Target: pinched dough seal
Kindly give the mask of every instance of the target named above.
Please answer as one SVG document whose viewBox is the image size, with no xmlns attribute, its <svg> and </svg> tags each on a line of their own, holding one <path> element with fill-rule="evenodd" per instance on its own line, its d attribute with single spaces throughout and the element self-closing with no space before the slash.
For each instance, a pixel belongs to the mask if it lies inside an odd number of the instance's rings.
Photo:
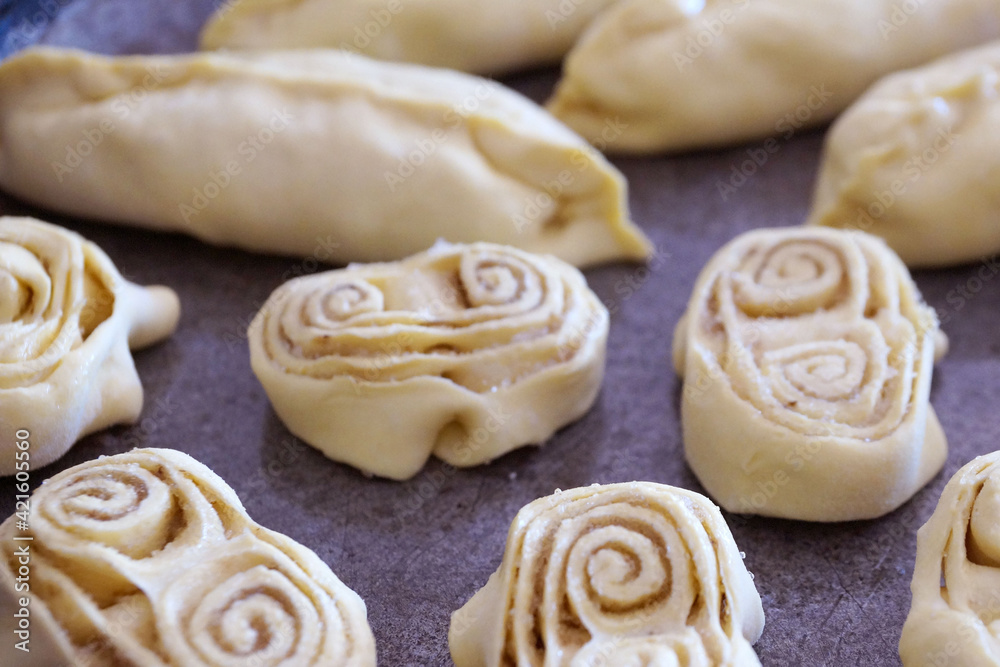
<svg viewBox="0 0 1000 667">
<path fill-rule="evenodd" d="M 443 243 L 399 263 L 360 265 L 292 280 L 274 292 L 249 327 L 251 362 L 276 411 L 291 431 L 331 458 L 381 476 L 404 480 L 418 473 L 432 453 L 457 467 L 482 464 L 522 445 L 544 442 L 558 429 L 582 416 L 596 399 L 603 377 L 609 314 L 577 270 L 558 260 L 491 244 L 453 245 Z"/>
<path fill-rule="evenodd" d="M 164 287 L 141 287 L 126 281 L 103 251 L 74 232 L 30 218 L 4 217 L 0 219 L 0 432 L 6 434 L 0 441 L 0 475 L 11 475 L 16 471 L 16 442 L 30 442 L 30 468 L 38 468 L 60 458 L 79 438 L 114 424 L 134 422 L 139 416 L 143 402 L 143 392 L 130 352 L 162 340 L 173 332 L 179 320 L 179 302 L 174 292 Z M 27 432 L 23 438 L 14 434 Z"/>
<path fill-rule="evenodd" d="M 567 57 L 564 78 L 549 106 L 555 115 L 598 146 L 614 152 L 645 153 L 720 146 L 776 135 L 788 138 L 803 128 L 822 124 L 836 116 L 881 76 L 899 69 L 915 66 L 957 50 L 1000 37 L 1000 6 L 996 0 L 810 0 L 622 0 L 597 17 Z"/>
<path fill-rule="evenodd" d="M 448 641 L 456 667 L 548 666 L 583 667 L 638 665 L 706 667 L 760 667 L 751 645 L 763 631 L 764 617 L 760 598 L 721 513 L 707 498 L 693 492 L 659 484 L 634 482 L 561 491 L 523 507 L 512 523 L 501 567 L 464 607 L 453 614 Z"/>
<path fill-rule="evenodd" d="M 237 54 L 211 53 L 174 56 L 104 57 L 71 50 L 30 49 L 0 63 L 0 185 L 12 194 L 64 213 L 191 234 L 203 240 L 263 252 L 310 256 L 329 262 L 395 260 L 430 247 L 439 237 L 455 242 L 492 241 L 550 253 L 577 265 L 648 256 L 652 246 L 628 217 L 625 179 L 597 151 L 531 101 L 494 82 L 450 71 L 376 61 L 337 51 Z"/>
<path fill-rule="evenodd" d="M 863 230 L 883 237 L 909 266 L 939 266 L 973 261 L 1000 252 L 1000 42 L 988 46 L 953 55 L 925 67 L 892 75 L 875 85 L 836 122 L 827 138 L 810 223 Z"/>
<path fill-rule="evenodd" d="M 490 0 L 243 0 L 222 5 L 205 27 L 200 38 L 202 49 L 338 48 L 385 60 L 403 61 L 493 75 L 527 67 L 554 64 L 562 58 L 595 15 L 618 0 L 507 0 L 501 3 Z"/>
<path fill-rule="evenodd" d="M 880 239 L 858 232 L 813 228 L 755 230 L 733 240 L 711 259 L 698 278 L 686 313 L 675 333 L 674 363 L 683 379 L 682 422 L 686 459 L 710 495 L 728 511 L 816 521 L 844 521 L 882 516 L 904 503 L 944 465 L 947 441 L 928 399 L 936 344 L 945 345 L 935 313 L 923 301 L 905 266 Z"/>
<path fill-rule="evenodd" d="M 374 640 L 366 619 L 365 604 L 309 549 L 250 520 L 234 491 L 212 471 L 180 451 L 141 449 L 76 465 L 50 479 L 30 497 L 29 529 L 25 532 L 14 515 L 0 526 L 0 625 L 8 638 L 15 637 L 9 626 L 20 608 L 30 609 L 30 653 L 16 650 L 13 638 L 0 648 L 4 664 L 45 667 L 60 665 L 142 665 L 146 667 L 232 667 L 248 665 L 275 666 L 376 667 Z M 16 586 L 23 548 L 29 549 L 30 590 Z"/>
<path fill-rule="evenodd" d="M 911 609 L 903 628 L 899 649 L 904 667 L 945 664 L 951 667 L 997 667 L 1000 663 L 1000 547 L 1000 451 L 975 459 L 958 471 L 945 487 L 934 514 L 918 532 L 916 561 L 911 587 L 913 596 Z"/>
</svg>

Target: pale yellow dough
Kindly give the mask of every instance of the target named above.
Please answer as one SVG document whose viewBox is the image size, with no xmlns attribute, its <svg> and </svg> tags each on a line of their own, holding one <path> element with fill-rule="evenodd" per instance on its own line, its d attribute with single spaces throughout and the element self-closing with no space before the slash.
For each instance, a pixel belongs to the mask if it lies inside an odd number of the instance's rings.
<svg viewBox="0 0 1000 667">
<path fill-rule="evenodd" d="M 628 217 L 625 179 L 589 145 L 532 102 L 497 83 L 455 72 L 380 62 L 338 51 L 313 51 L 108 58 L 71 50 L 31 49 L 0 64 L 0 186 L 25 199 L 65 213 L 165 230 L 184 231 L 206 241 L 257 251 L 309 256 L 332 262 L 398 259 L 427 248 L 441 237 L 454 242 L 493 241 L 553 254 L 580 265 L 618 259 L 643 259 L 651 245 Z"/>
<path fill-rule="evenodd" d="M 440 243 L 430 250 L 397 263 L 361 265 L 292 280 L 274 292 L 251 323 L 248 334 L 252 367 L 289 430 L 333 459 L 383 477 L 406 479 L 416 474 L 433 454 L 458 467 L 482 464 L 523 445 L 544 443 L 556 430 L 582 416 L 594 402 L 602 382 L 609 321 L 607 310 L 588 287 L 581 273 L 562 261 L 491 244 L 455 245 Z"/>
<path fill-rule="evenodd" d="M 0 219 L 0 433 L 8 434 L 0 439 L 0 475 L 15 474 L 17 441 L 29 441 L 31 470 L 58 460 L 79 438 L 114 424 L 133 422 L 139 417 L 144 394 L 130 352 L 162 340 L 173 332 L 179 320 L 179 303 L 175 293 L 164 287 L 141 287 L 126 281 L 103 251 L 74 232 L 30 218 L 4 217 Z M 28 435 L 15 438 L 16 433 L 26 431 Z"/>
<path fill-rule="evenodd" d="M 484 588 L 452 616 L 448 642 L 456 667 L 587 667 L 647 665 L 651 667 L 760 667 L 752 646 L 763 632 L 764 616 L 760 598 L 729 529 L 717 507 L 701 494 L 660 484 L 635 482 L 561 491 L 523 507 L 511 525 L 503 560 Z"/>
<path fill-rule="evenodd" d="M 613 152 L 646 153 L 720 146 L 776 135 L 787 138 L 804 128 L 821 124 L 836 116 L 880 76 L 899 69 L 918 65 L 950 52 L 1000 37 L 1000 0 L 697 0 L 623 0 L 597 17 L 567 57 L 564 77 L 549 107 L 555 115 L 599 146 Z"/>
<path fill-rule="evenodd" d="M 1000 43 L 995 43 L 948 57 L 925 67 L 892 75 L 872 88 L 836 122 L 827 138 L 810 223 L 836 227 L 859 229 L 882 236 L 909 266 L 939 266 L 974 261 L 1000 252 Z"/>
<path fill-rule="evenodd" d="M 904 265 L 881 240 L 863 233 L 819 228 L 760 229 L 739 236 L 716 253 L 699 276 L 688 307 L 674 334 L 674 364 L 683 379 L 682 425 L 686 458 L 708 493 L 728 511 L 814 521 L 845 521 L 879 517 L 902 505 L 944 465 L 947 441 L 928 399 L 937 344 L 943 354 L 946 343 L 933 310 L 925 304 Z"/>
<path fill-rule="evenodd" d="M 975 459 L 958 471 L 945 487 L 934 514 L 918 532 L 916 560 L 911 587 L 912 606 L 903 628 L 899 649 L 904 667 L 922 667 L 926 665 L 947 665 L 951 667 L 1000 667 L 1000 568 L 1000 451 Z"/>
<path fill-rule="evenodd" d="M 386 0 L 243 0 L 222 5 L 202 31 L 201 48 L 210 49 L 338 48 L 385 60 L 410 62 L 486 74 L 498 74 L 527 67 L 554 64 L 562 58 L 595 15 L 618 0 Z"/>
<path fill-rule="evenodd" d="M 53 667 L 60 665 L 140 665 L 144 667 L 232 667 L 254 665 L 265 667 L 376 667 L 374 639 L 367 622 L 365 604 L 309 549 L 250 520 L 234 491 L 212 471 L 182 452 L 162 449 L 139 449 L 75 466 L 46 481 L 30 498 L 29 531 L 18 529 L 15 515 L 0 525 L 0 626 L 8 639 L 0 649 L 0 663 L 26 666 Z M 24 596 L 30 601 L 30 654 L 17 650 L 12 627 Z M 30 591 L 16 589 L 22 548 L 29 548 Z M 15 541 L 28 535 L 32 541 Z"/>
</svg>

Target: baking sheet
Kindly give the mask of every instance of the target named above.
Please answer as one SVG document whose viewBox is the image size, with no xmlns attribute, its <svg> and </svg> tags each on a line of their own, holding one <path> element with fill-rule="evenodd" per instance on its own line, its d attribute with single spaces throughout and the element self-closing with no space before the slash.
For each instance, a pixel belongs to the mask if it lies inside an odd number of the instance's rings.
<svg viewBox="0 0 1000 667">
<path fill-rule="evenodd" d="M 167 342 L 135 355 L 146 392 L 145 410 L 137 426 L 113 428 L 82 440 L 58 463 L 33 472 L 32 484 L 82 461 L 139 447 L 169 447 L 188 452 L 212 468 L 237 490 L 252 518 L 310 547 L 366 600 L 382 666 L 451 665 L 446 641 L 449 615 L 480 587 L 500 562 L 509 523 L 521 506 L 558 488 L 642 479 L 703 491 L 683 461 L 678 414 L 681 386 L 670 365 L 671 334 L 700 268 L 718 247 L 740 232 L 757 227 L 797 224 L 806 216 L 822 140 L 821 130 L 779 139 L 779 149 L 724 201 L 718 189 L 760 144 L 656 159 L 613 159 L 630 180 L 632 215 L 655 242 L 659 255 L 649 266 L 619 264 L 586 271 L 590 284 L 612 312 L 607 378 L 596 406 L 585 418 L 561 431 L 544 448 L 519 450 L 487 466 L 458 471 L 436 462 L 405 484 L 366 478 L 351 468 L 331 462 L 290 435 L 274 414 L 249 365 L 244 328 L 273 289 L 292 276 L 325 268 L 317 261 L 263 256 L 208 246 L 188 238 L 67 219 L 0 195 L 0 214 L 30 214 L 76 230 L 102 246 L 128 279 L 169 285 L 179 293 L 184 311 L 179 331 Z M 929 516 L 948 477 L 973 456 L 995 450 L 1000 426 L 1000 279 L 976 265 L 915 274 L 927 301 L 939 311 L 953 348 L 935 372 L 932 399 L 952 445 L 945 470 L 904 507 L 881 520 L 825 525 L 726 515 L 763 599 L 767 623 L 756 650 L 764 665 L 896 665 L 898 636 L 909 607 L 916 530 Z M 213 9 L 206 0 L 54 0 L 41 9 L 20 8 L 33 22 L 8 21 L 0 45 L 7 49 L 36 41 L 112 53 L 171 52 L 194 48 L 197 29 Z M 549 70 L 504 80 L 539 101 L 548 96 L 558 73 Z M 10 479 L 0 480 L 0 511 L 12 513 L 15 493 Z"/>
</svg>

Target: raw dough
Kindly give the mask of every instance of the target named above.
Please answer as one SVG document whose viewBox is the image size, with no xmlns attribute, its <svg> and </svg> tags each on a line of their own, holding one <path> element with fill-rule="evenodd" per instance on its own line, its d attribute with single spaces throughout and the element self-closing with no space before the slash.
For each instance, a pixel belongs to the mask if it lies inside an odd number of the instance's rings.
<svg viewBox="0 0 1000 667">
<path fill-rule="evenodd" d="M 1000 569 L 1000 451 L 977 458 L 958 471 L 946 485 L 934 514 L 918 532 L 916 561 L 911 587 L 913 596 L 911 609 L 903 628 L 899 649 L 904 667 L 920 667 L 939 664 L 951 667 L 997 667 L 1000 663 Z"/>
<path fill-rule="evenodd" d="M 844 109 L 878 78 L 895 70 L 918 65 L 950 52 L 1000 37 L 1000 1 L 991 0 L 736 0 L 624 0 L 598 16 L 567 57 L 563 79 L 550 106 L 554 114 L 604 150 L 627 153 L 647 153 L 729 145 L 774 135 L 781 137 L 764 146 L 765 155 L 803 128 L 823 124 Z"/>
<path fill-rule="evenodd" d="M 452 615 L 449 644 L 456 667 L 548 666 L 585 667 L 637 665 L 708 667 L 760 667 L 751 645 L 759 638 L 765 624 L 761 601 L 729 529 L 717 507 L 700 494 L 660 484 L 635 482 L 560 491 L 526 505 L 512 522 L 501 567 L 464 607 Z"/>
<path fill-rule="evenodd" d="M 430 250 L 397 263 L 360 265 L 292 280 L 275 291 L 252 322 L 248 334 L 252 365 L 278 414 L 292 432 L 333 459 L 384 477 L 407 480 L 419 471 L 432 453 L 457 467 L 483 464 L 519 446 L 546 441 L 556 430 L 582 416 L 592 406 L 602 382 L 609 320 L 607 310 L 589 288 L 580 272 L 561 261 L 491 244 L 455 245 L 440 243 Z"/>
<path fill-rule="evenodd" d="M 558 63 L 597 13 L 617 0 L 399 0 L 242 0 L 222 5 L 203 30 L 200 46 L 206 49 L 338 48 L 385 60 L 404 61 L 479 73 L 498 74 L 527 67 Z"/>
<path fill-rule="evenodd" d="M 74 232 L 30 218 L 2 217 L 0 221 L 0 434 L 0 475 L 15 474 L 17 442 L 28 441 L 30 469 L 37 469 L 61 457 L 79 438 L 114 424 L 135 422 L 143 406 L 143 392 L 130 352 L 163 340 L 175 330 L 180 315 L 177 294 L 165 287 L 141 287 L 124 280 L 104 251 Z M 26 437 L 14 435 L 26 431 Z"/>
<path fill-rule="evenodd" d="M 165 56 L 103 57 L 72 50 L 30 49 L 0 63 L 0 185 L 17 196 L 68 214 L 189 233 L 207 241 L 263 252 L 313 256 L 322 261 L 339 262 L 398 259 L 430 247 L 440 236 L 454 242 L 493 241 L 553 254 L 580 265 L 625 258 L 644 259 L 652 247 L 628 217 L 625 179 L 599 153 L 532 102 L 495 82 L 449 71 L 376 61 L 337 51 Z"/>
<path fill-rule="evenodd" d="M 951 56 L 922 68 L 895 74 L 878 83 L 839 119 L 828 134 L 811 219 L 811 223 L 866 231 L 882 236 L 909 266 L 940 266 L 978 260 L 1000 251 L 1000 42 L 988 46 Z"/>
<path fill-rule="evenodd" d="M 247 515 L 236 493 L 212 471 L 182 452 L 162 449 L 141 449 L 75 466 L 51 478 L 30 497 L 30 530 L 18 530 L 15 515 L 0 525 L 0 626 L 8 639 L 0 649 L 3 664 L 45 667 L 57 665 L 141 665 L 145 667 L 232 667 L 248 665 L 275 666 L 376 667 L 375 647 L 363 600 L 345 586 L 312 551 L 282 535 L 255 524 Z M 11 626 L 25 596 L 29 600 L 31 653 L 15 650 Z M 30 590 L 16 588 L 21 547 L 29 548 Z M 15 541 L 18 536 L 31 536 L 32 541 Z"/>
<path fill-rule="evenodd" d="M 880 239 L 863 233 L 819 228 L 762 229 L 741 235 L 721 249 L 709 262 L 697 280 L 686 314 L 675 329 L 674 364 L 683 379 L 682 422 L 686 459 L 710 495 L 728 511 L 815 521 L 842 521 L 880 517 L 904 503 L 942 467 L 948 450 L 945 437 L 928 399 L 936 344 L 944 345 L 935 312 L 924 303 L 905 266 Z"/>
</svg>

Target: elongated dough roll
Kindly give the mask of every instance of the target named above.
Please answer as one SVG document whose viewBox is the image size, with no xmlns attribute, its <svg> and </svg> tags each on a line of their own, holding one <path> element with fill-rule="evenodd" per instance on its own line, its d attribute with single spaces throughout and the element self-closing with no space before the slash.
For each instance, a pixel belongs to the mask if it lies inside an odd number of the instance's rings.
<svg viewBox="0 0 1000 667">
<path fill-rule="evenodd" d="M 950 56 L 928 66 L 890 76 L 872 88 L 836 122 L 827 138 L 810 223 L 836 227 L 860 229 L 883 237 L 909 266 L 939 266 L 977 260 L 1000 251 L 1000 42 L 988 46 Z"/>
<path fill-rule="evenodd" d="M 141 412 L 143 391 L 130 352 L 162 340 L 174 332 L 180 316 L 177 295 L 166 287 L 141 287 L 126 281 L 103 251 L 74 232 L 30 218 L 0 217 L 0 432 L 8 434 L 0 439 L 0 475 L 15 474 L 17 442 L 30 442 L 30 468 L 38 468 L 60 458 L 79 438 L 114 424 L 134 422 Z"/>
<path fill-rule="evenodd" d="M 202 31 L 201 48 L 210 49 L 340 48 L 384 60 L 403 61 L 484 74 L 499 74 L 522 68 L 557 63 L 596 14 L 616 0 L 509 0 L 495 3 L 488 0 L 242 0 L 238 3 L 222 5 Z"/>
<path fill-rule="evenodd" d="M 719 509 L 701 494 L 660 484 L 635 482 L 561 491 L 523 507 L 511 524 L 504 559 L 485 587 L 452 616 L 449 643 L 455 667 L 570 667 L 596 667 L 600 665 L 682 665 L 692 667 L 760 667 L 752 646 L 765 627 L 761 600 Z"/>
<path fill-rule="evenodd" d="M 683 379 L 682 418 L 685 452 L 689 464 L 710 495 L 728 511 L 815 521 L 841 521 L 879 517 L 902 505 L 944 465 L 947 441 L 928 399 L 936 345 L 946 346 L 934 310 L 926 305 L 903 264 L 881 240 L 863 233 L 815 228 L 757 230 L 738 237 L 717 252 L 699 275 L 686 313 L 674 333 L 674 364 Z"/>
<path fill-rule="evenodd" d="M 922 667 L 926 665 L 947 665 L 951 667 L 995 667 L 1000 664 L 1000 628 L 996 622 L 1000 617 L 1000 526 L 997 519 L 1000 514 L 1000 451 L 975 459 L 958 471 L 945 487 L 934 514 L 918 532 L 916 561 L 912 581 L 912 606 L 903 628 L 899 649 L 904 667 Z"/>
<path fill-rule="evenodd" d="M 0 64 L 0 185 L 15 195 L 69 214 L 190 233 L 204 240 L 264 252 L 310 255 L 322 244 L 325 260 L 340 262 L 397 259 L 427 248 L 442 237 L 454 242 L 493 241 L 553 254 L 577 264 L 647 256 L 651 245 L 627 217 L 626 183 L 620 173 L 583 141 L 530 101 L 494 82 L 448 71 L 371 61 L 355 55 L 332 51 L 107 58 L 75 51 L 28 50 Z"/>
<path fill-rule="evenodd" d="M 483 464 L 515 448 L 544 442 L 558 429 L 582 416 L 595 401 L 603 378 L 609 319 L 605 308 L 576 269 L 552 257 L 535 256 L 511 248 L 489 244 L 455 245 L 440 243 L 428 251 L 396 263 L 351 266 L 346 269 L 294 279 L 274 292 L 251 323 L 248 333 L 252 367 L 289 430 L 331 458 L 383 477 L 406 479 L 418 473 L 432 453 L 457 467 Z"/>
<path fill-rule="evenodd" d="M 727 145 L 772 135 L 790 136 L 802 128 L 822 124 L 837 115 L 878 78 L 892 71 L 917 65 L 953 51 L 1000 37 L 1000 2 L 996 0 L 718 0 L 691 3 L 684 0 L 625 0 L 601 13 L 567 57 L 564 78 L 549 106 L 555 115 L 596 144 L 613 152 L 646 153 Z"/>
<path fill-rule="evenodd" d="M 16 515 L 0 525 L 0 624 L 8 626 L 22 608 L 30 614 L 29 654 L 16 649 L 12 639 L 0 648 L 4 664 L 51 667 L 55 665 L 141 665 L 145 667 L 189 667 L 270 666 L 375 667 L 375 642 L 367 623 L 365 605 L 311 550 L 250 520 L 234 491 L 211 470 L 180 451 L 158 449 L 139 449 L 75 466 L 51 478 L 30 497 L 29 528 L 19 527 Z M 17 636 L 5 627 L 7 638 Z"/>
</svg>

